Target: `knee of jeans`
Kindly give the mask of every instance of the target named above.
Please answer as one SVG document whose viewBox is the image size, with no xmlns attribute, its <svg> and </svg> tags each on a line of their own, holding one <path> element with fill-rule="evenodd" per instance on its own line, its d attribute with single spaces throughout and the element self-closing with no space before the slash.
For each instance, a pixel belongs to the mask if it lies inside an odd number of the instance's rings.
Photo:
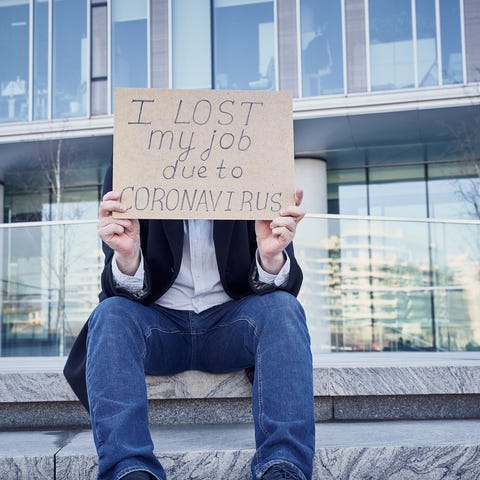
<svg viewBox="0 0 480 480">
<path fill-rule="evenodd" d="M 278 331 L 282 330 L 289 335 L 295 335 L 299 333 L 308 334 L 306 319 L 304 309 L 296 297 L 286 291 L 278 290 L 267 295 L 271 295 L 271 298 L 264 298 L 267 302 L 267 307 L 272 317 L 269 323 Z"/>
<path fill-rule="evenodd" d="M 131 301 L 123 297 L 116 296 L 112 297 L 109 297 L 98 304 L 92 313 L 88 321 L 89 332 L 100 329 L 104 330 L 106 328 L 115 331 L 119 331 L 126 325 L 132 324 L 130 322 L 126 322 L 125 318 L 129 315 L 129 311 L 131 307 Z"/>
</svg>

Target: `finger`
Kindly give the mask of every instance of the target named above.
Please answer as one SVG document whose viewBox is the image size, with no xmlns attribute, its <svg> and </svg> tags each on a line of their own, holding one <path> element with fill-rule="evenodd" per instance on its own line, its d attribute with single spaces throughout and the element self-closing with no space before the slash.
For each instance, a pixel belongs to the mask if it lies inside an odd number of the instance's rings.
<svg viewBox="0 0 480 480">
<path fill-rule="evenodd" d="M 293 232 L 295 231 L 296 227 L 296 221 L 295 217 L 290 216 L 287 216 L 283 217 L 279 217 L 273 220 L 270 225 L 270 228 L 284 227 Z"/>
<path fill-rule="evenodd" d="M 104 195 L 101 203 L 99 209 L 99 215 L 110 216 L 112 212 L 116 212 L 123 213 L 126 211 L 126 206 L 121 203 L 121 194 L 117 192 L 113 191 L 109 191 Z"/>
<path fill-rule="evenodd" d="M 302 202 L 304 194 L 304 190 L 301 188 L 297 188 L 296 192 L 295 193 L 295 204 L 296 206 L 300 206 Z"/>
<path fill-rule="evenodd" d="M 121 196 L 119 192 L 111 191 L 109 191 L 104 195 L 102 199 L 103 201 L 112 200 L 120 200 Z"/>
<path fill-rule="evenodd" d="M 291 206 L 282 210 L 281 214 L 283 218 L 287 217 L 291 217 L 296 223 L 298 223 L 304 218 L 305 214 L 305 213 L 304 209 L 298 206 Z"/>
<path fill-rule="evenodd" d="M 272 230 L 272 234 L 280 239 L 283 243 L 287 244 L 291 242 L 293 238 L 293 232 L 287 228 L 285 227 L 274 227 Z"/>
<path fill-rule="evenodd" d="M 124 205 L 118 201 L 114 200 L 108 200 L 101 202 L 99 209 L 99 216 L 102 217 L 110 217 L 114 211 L 115 212 L 123 213 L 127 210 L 126 209 L 125 205 Z"/>
<path fill-rule="evenodd" d="M 281 216 L 293 216 L 291 217 L 304 216 L 305 214 L 305 210 L 300 206 L 295 206 L 291 205 L 284 208 L 281 212 Z"/>
<path fill-rule="evenodd" d="M 110 225 L 111 224 L 117 224 L 123 227 L 124 230 L 131 230 L 131 231 L 135 230 L 135 227 L 133 221 L 129 219 L 113 219 L 113 217 L 109 216 L 110 217 L 105 217 L 99 220 L 98 225 L 99 228 L 104 228 Z"/>
<path fill-rule="evenodd" d="M 110 223 L 98 229 L 99 235 L 102 239 L 109 238 L 113 236 L 118 236 L 123 234 L 125 230 L 124 226 L 123 226 L 118 223 Z"/>
</svg>

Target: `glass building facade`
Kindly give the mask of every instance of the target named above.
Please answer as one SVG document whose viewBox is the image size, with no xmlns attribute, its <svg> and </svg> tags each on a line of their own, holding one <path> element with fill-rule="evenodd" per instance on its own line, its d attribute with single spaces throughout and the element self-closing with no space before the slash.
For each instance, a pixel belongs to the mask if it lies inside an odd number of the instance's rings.
<svg viewBox="0 0 480 480">
<path fill-rule="evenodd" d="M 479 264 L 480 129 L 480 0 L 137 0 L 0 0 L 0 179 L 2 207 L 2 295 L 0 355 L 64 355 L 97 300 L 102 256 L 95 226 L 103 176 L 112 155 L 113 92 L 116 87 L 139 87 L 265 90 L 289 90 L 292 94 L 298 183 L 316 181 L 306 193 L 314 205 L 299 234 L 297 249 L 306 273 L 301 297 L 308 314 L 316 351 L 397 350 L 466 350 L 480 348 Z M 311 160 L 318 177 L 301 168 L 303 159 Z"/>
</svg>

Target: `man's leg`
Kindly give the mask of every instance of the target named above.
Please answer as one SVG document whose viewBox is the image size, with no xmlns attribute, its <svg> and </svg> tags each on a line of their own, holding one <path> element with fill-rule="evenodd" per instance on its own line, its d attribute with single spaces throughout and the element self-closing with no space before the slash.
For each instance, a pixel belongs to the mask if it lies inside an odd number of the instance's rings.
<svg viewBox="0 0 480 480">
<path fill-rule="evenodd" d="M 189 349 L 185 348 L 184 337 L 176 334 L 182 327 L 163 316 L 156 307 L 147 307 L 122 297 L 112 297 L 100 303 L 90 317 L 87 344 L 87 356 L 86 377 L 93 434 L 99 458 L 99 480 L 118 480 L 128 473 L 139 470 L 147 471 L 158 479 L 165 479 L 165 472 L 153 453 L 153 446 L 148 425 L 148 406 L 145 376 L 145 367 L 161 347 L 160 357 L 152 360 L 158 364 L 164 374 L 173 373 L 182 368 L 181 359 L 189 356 Z M 151 349 L 152 338 L 158 348 Z"/>
<path fill-rule="evenodd" d="M 238 301 L 230 302 L 218 308 L 222 309 L 221 318 L 203 337 L 204 341 L 199 346 L 197 368 L 217 372 L 239 369 L 254 364 L 255 370 L 252 398 L 252 410 L 254 419 L 257 450 L 252 463 L 253 478 L 260 479 L 269 468 L 282 462 L 290 464 L 301 480 L 311 480 L 315 435 L 313 404 L 313 374 L 309 335 L 303 310 L 295 297 L 283 291 L 278 291 L 262 295 L 253 295 Z"/>
</svg>

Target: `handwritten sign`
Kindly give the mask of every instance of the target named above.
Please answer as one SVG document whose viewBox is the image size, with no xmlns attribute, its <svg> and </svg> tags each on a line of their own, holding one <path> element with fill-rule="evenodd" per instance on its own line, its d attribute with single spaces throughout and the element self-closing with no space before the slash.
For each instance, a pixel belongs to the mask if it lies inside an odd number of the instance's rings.
<svg viewBox="0 0 480 480">
<path fill-rule="evenodd" d="M 113 189 L 121 193 L 122 201 L 127 207 L 127 212 L 115 216 L 132 218 L 221 219 L 271 219 L 277 216 L 282 207 L 294 203 L 294 172 L 292 98 L 288 92 L 205 90 L 146 89 L 121 89 L 115 90 Z"/>
</svg>

